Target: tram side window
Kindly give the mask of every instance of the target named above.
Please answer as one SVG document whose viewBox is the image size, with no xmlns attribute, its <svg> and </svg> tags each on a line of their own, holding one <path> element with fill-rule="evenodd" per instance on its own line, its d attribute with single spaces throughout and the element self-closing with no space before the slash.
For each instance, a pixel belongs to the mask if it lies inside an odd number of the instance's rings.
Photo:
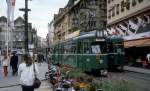
<svg viewBox="0 0 150 91">
<path fill-rule="evenodd" d="M 89 42 L 84 42 L 84 47 L 83 45 L 84 53 L 89 54 L 90 53 Z"/>
<path fill-rule="evenodd" d="M 76 53 L 77 51 L 77 46 L 75 45 L 73 45 L 70 50 L 71 50 L 71 53 Z"/>
<path fill-rule="evenodd" d="M 115 44 L 115 52 L 120 53 L 123 51 L 123 44 Z"/>
<path fill-rule="evenodd" d="M 109 44 L 108 45 L 108 50 L 109 52 L 113 52 L 114 50 L 113 51 L 114 47 L 113 49 L 113 44 L 111 43 Z"/>
<path fill-rule="evenodd" d="M 77 46 L 78 52 L 79 53 L 83 53 L 83 43 L 82 42 L 78 42 L 78 48 Z"/>
</svg>

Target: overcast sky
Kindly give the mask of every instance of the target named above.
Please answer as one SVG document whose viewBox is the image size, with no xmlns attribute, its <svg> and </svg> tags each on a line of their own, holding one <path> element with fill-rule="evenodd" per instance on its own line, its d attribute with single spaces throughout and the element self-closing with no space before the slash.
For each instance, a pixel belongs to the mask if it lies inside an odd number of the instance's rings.
<svg viewBox="0 0 150 91">
<path fill-rule="evenodd" d="M 30 21 L 33 25 L 33 27 L 37 28 L 38 31 L 38 35 L 45 38 L 48 31 L 48 27 L 47 27 L 49 22 L 53 19 L 53 15 L 58 13 L 59 8 L 61 8 L 65 6 L 69 0 L 29 0 L 29 9 L 30 7 L 32 11 L 29 14 L 29 23 Z M 24 13 L 20 11 L 19 12 L 19 8 L 23 8 L 24 6 L 24 1 L 26 0 L 16 0 L 15 15 L 15 20 L 18 16 L 22 16 Z M 6 0 L 0 0 L 0 16 L 6 16 L 6 12 L 7 8 L 6 4 Z"/>
</svg>

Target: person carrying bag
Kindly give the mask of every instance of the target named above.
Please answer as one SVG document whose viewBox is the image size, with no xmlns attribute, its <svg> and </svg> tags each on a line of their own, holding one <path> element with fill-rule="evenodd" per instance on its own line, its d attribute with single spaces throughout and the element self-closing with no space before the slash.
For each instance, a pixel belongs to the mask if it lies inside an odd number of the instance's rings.
<svg viewBox="0 0 150 91">
<path fill-rule="evenodd" d="M 34 91 L 34 89 L 40 87 L 38 86 L 41 86 L 36 84 L 40 82 L 37 81 L 37 75 L 39 72 L 36 64 L 35 64 L 30 56 L 31 55 L 25 54 L 24 57 L 24 62 L 22 62 L 19 66 L 18 73 L 20 76 L 20 82 L 22 89 L 22 91 Z"/>
<path fill-rule="evenodd" d="M 35 62 L 33 65 L 34 69 L 34 77 L 35 77 L 34 81 L 33 86 L 35 89 L 40 87 L 41 83 L 41 81 L 37 78 L 35 66 Z"/>
</svg>

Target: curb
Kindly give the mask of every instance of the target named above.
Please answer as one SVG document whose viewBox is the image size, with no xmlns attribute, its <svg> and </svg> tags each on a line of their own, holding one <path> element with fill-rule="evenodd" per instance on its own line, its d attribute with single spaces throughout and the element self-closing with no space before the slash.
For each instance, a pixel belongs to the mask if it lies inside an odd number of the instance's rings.
<svg viewBox="0 0 150 91">
<path fill-rule="evenodd" d="M 145 74 L 146 74 L 150 75 L 150 69 L 137 68 L 137 67 L 124 66 L 124 70 L 134 72 Z"/>
</svg>

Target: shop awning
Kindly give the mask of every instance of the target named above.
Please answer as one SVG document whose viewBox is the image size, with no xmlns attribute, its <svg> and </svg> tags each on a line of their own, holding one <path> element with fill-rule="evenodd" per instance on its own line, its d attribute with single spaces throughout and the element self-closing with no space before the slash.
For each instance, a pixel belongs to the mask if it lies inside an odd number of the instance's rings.
<svg viewBox="0 0 150 91">
<path fill-rule="evenodd" d="M 140 39 L 134 40 L 124 41 L 124 46 L 125 48 L 136 47 L 148 47 L 149 46 L 150 48 L 150 38 L 143 38 L 145 39 Z"/>
</svg>

